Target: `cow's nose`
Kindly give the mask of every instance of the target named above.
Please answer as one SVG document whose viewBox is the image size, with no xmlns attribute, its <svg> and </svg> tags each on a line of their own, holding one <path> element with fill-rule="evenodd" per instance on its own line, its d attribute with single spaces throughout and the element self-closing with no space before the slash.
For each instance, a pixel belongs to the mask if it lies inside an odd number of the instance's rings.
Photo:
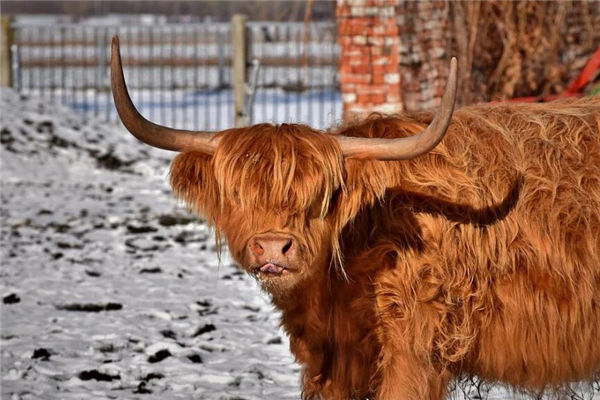
<svg viewBox="0 0 600 400">
<path fill-rule="evenodd" d="M 253 237 L 250 243 L 251 252 L 256 256 L 260 256 L 264 258 L 279 258 L 282 256 L 290 257 L 295 251 L 295 244 L 293 239 L 289 236 L 273 234 L 266 234 L 262 235 L 257 235 Z"/>
</svg>

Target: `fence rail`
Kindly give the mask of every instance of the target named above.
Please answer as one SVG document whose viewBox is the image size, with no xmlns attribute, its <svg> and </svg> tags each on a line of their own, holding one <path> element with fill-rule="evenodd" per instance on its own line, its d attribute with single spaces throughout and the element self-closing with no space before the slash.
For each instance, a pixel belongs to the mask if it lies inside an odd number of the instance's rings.
<svg viewBox="0 0 600 400">
<path fill-rule="evenodd" d="M 134 102 L 145 116 L 158 123 L 184 129 L 215 130 L 233 126 L 234 116 L 232 69 L 234 56 L 231 23 L 201 24 L 123 25 L 103 25 L 68 24 L 36 25 L 14 23 L 14 43 L 11 48 L 13 87 L 24 93 L 48 97 L 50 101 L 62 103 L 79 111 L 109 121 L 117 120 L 110 92 L 110 37 L 119 34 L 125 75 Z M 341 102 L 338 79 L 338 51 L 335 22 L 318 22 L 307 25 L 295 23 L 251 22 L 246 25 L 247 40 L 250 44 L 247 63 L 258 60 L 260 67 L 254 95 L 254 106 L 250 118 L 252 122 L 304 122 L 320 128 L 330 125 L 341 119 Z"/>
</svg>

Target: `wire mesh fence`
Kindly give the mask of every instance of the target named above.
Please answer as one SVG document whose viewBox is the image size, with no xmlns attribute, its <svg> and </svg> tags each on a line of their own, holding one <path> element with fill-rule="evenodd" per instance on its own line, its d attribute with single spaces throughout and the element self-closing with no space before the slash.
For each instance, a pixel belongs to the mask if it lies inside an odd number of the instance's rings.
<svg viewBox="0 0 600 400">
<path fill-rule="evenodd" d="M 338 49 L 335 23 L 315 23 L 305 26 L 301 23 L 275 23 L 267 24 L 250 24 L 251 57 L 260 61 L 260 71 L 253 117 L 254 122 L 262 120 L 275 122 L 284 121 L 307 122 L 314 126 L 325 127 L 340 119 L 342 113 L 338 79 Z"/>
<path fill-rule="evenodd" d="M 71 23 L 46 25 L 18 24 L 14 26 L 13 65 L 13 84 L 20 92 L 42 96 L 86 114 L 109 121 L 117 120 L 110 90 L 110 40 L 113 35 L 119 34 L 125 75 L 134 102 L 144 116 L 157 123 L 183 129 L 212 130 L 233 127 L 233 104 L 231 27 L 230 23 L 149 25 L 133 24 L 88 25 Z M 252 122 L 303 122 L 319 127 L 326 127 L 341 119 L 341 102 L 337 72 L 338 52 L 335 22 L 293 23 L 250 22 L 247 29 L 250 46 L 249 61 L 257 60 L 259 65 L 251 117 Z"/>
</svg>

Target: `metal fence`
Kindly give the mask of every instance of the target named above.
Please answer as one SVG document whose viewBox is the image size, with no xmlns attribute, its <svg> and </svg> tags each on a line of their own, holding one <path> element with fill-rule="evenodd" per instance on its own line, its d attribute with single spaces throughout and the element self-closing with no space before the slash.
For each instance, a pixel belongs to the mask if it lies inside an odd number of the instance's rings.
<svg viewBox="0 0 600 400">
<path fill-rule="evenodd" d="M 111 35 L 119 34 L 125 75 L 134 102 L 144 116 L 157 123 L 183 129 L 215 130 L 233 127 L 232 44 L 231 23 L 141 25 L 113 24 L 108 25 L 60 24 L 44 25 L 14 23 L 14 43 L 12 47 L 13 84 L 20 92 L 47 97 L 50 101 L 61 103 L 83 113 L 110 121 L 117 120 L 110 91 L 109 55 Z M 317 127 L 326 127 L 341 119 L 341 102 L 338 79 L 338 51 L 335 22 L 317 22 L 306 25 L 298 23 L 249 22 L 246 30 L 249 43 L 249 61 L 257 60 L 259 65 L 251 117 L 251 122 L 305 122 Z"/>
</svg>

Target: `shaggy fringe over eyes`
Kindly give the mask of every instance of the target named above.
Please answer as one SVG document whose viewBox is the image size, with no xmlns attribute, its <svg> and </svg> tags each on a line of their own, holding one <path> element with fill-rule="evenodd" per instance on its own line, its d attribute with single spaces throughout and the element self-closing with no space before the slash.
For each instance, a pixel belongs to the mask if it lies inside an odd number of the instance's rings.
<svg viewBox="0 0 600 400">
<path fill-rule="evenodd" d="M 207 218 L 219 236 L 219 230 L 228 217 L 230 207 L 239 208 L 248 214 L 249 220 L 261 213 L 274 213 L 291 217 L 307 215 L 324 219 L 329 209 L 332 197 L 337 190 L 344 190 L 344 172 L 343 159 L 336 141 L 330 136 L 306 126 L 285 124 L 280 125 L 260 124 L 249 127 L 227 130 L 220 133 L 220 143 L 213 157 L 197 153 L 182 153 L 174 159 L 171 169 L 171 184 L 176 195 L 185 201 L 189 207 Z M 336 234 L 331 245 L 339 250 Z"/>
<path fill-rule="evenodd" d="M 213 169 L 219 189 L 219 197 L 222 208 L 226 199 L 234 199 L 242 208 L 251 210 L 258 208 L 266 210 L 285 211 L 295 214 L 305 212 L 315 205 L 319 207 L 319 215 L 322 219 L 327 212 L 333 192 L 343 185 L 343 162 L 339 148 L 332 138 L 306 126 L 285 124 L 278 126 L 267 124 L 259 124 L 252 127 L 227 131 L 222 134 L 219 147 L 213 157 Z"/>
</svg>

